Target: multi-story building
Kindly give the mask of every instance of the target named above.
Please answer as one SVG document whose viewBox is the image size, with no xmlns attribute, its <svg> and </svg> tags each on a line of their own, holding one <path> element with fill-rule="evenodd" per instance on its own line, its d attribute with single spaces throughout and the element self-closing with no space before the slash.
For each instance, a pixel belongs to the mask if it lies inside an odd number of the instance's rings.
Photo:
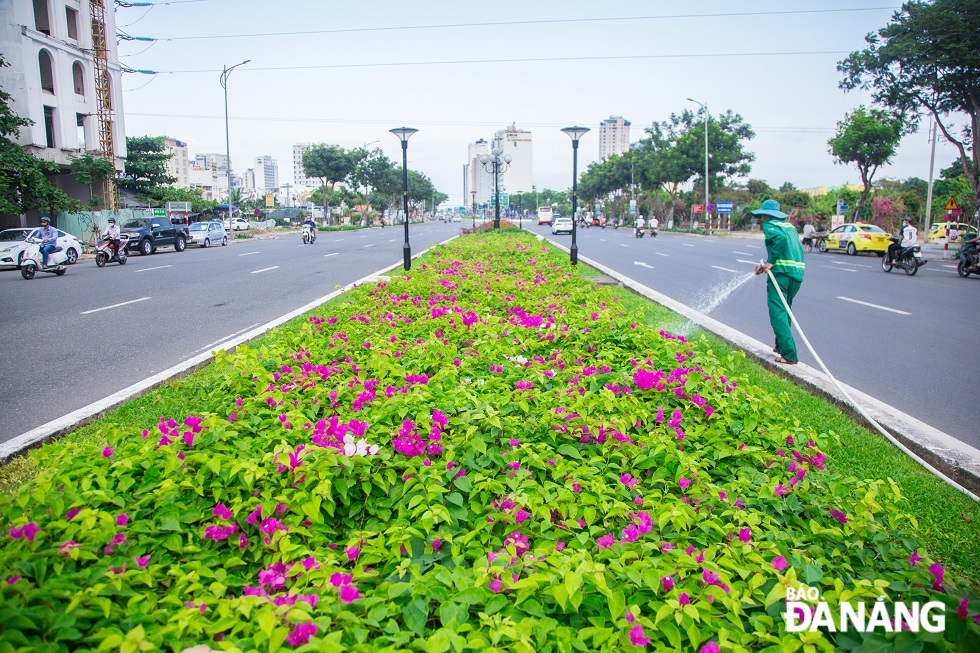
<svg viewBox="0 0 980 653">
<path fill-rule="evenodd" d="M 244 196 L 250 199 L 256 199 L 258 195 L 258 190 L 256 186 L 256 181 L 255 170 L 252 168 L 248 168 L 244 173 L 242 177 L 242 185 Z"/>
<path fill-rule="evenodd" d="M 227 174 L 228 158 L 226 154 L 213 153 L 195 154 L 195 166 L 204 169 L 214 169 Z"/>
<path fill-rule="evenodd" d="M 302 166 L 302 156 L 304 152 L 314 144 L 312 143 L 298 143 L 293 145 L 293 171 L 294 185 L 310 188 L 315 188 L 320 186 L 317 180 L 307 177 Z"/>
<path fill-rule="evenodd" d="M 13 112 L 32 121 L 32 125 L 21 128 L 15 141 L 37 157 L 58 164 L 59 170 L 52 181 L 64 192 L 87 203 L 90 188 L 76 183 L 69 173 L 71 159 L 81 153 L 101 154 L 100 125 L 96 95 L 96 63 L 93 53 L 93 19 L 90 1 L 73 0 L 0 0 L 0 52 L 8 66 L 0 67 L 0 87 L 11 96 L 10 105 Z M 121 68 L 119 64 L 112 2 L 104 1 L 102 13 L 108 66 L 107 84 L 102 88 L 111 105 L 106 113 L 105 132 L 112 137 L 115 169 L 123 171 L 126 152 L 122 102 Z M 40 218 L 34 214 L 20 217 L 19 222 L 33 223 Z"/>
<path fill-rule="evenodd" d="M 203 168 L 195 166 L 190 169 L 189 178 L 189 188 L 200 191 L 203 199 L 207 200 L 226 201 L 228 194 L 227 186 L 228 182 L 227 174 L 214 168 Z"/>
<path fill-rule="evenodd" d="M 255 159 L 254 176 L 254 181 L 256 185 L 256 189 L 265 193 L 273 193 L 277 191 L 280 186 L 279 182 L 278 167 L 277 160 L 269 156 L 262 156 Z"/>
<path fill-rule="evenodd" d="M 166 164 L 168 174 L 176 179 L 170 185 L 179 188 L 190 188 L 188 152 L 186 143 L 170 137 L 164 137 L 164 145 L 166 152 L 172 155 Z"/>
<path fill-rule="evenodd" d="M 623 154 L 630 149 L 630 123 L 621 116 L 612 116 L 600 123 L 599 138 L 599 158 L 603 161 L 615 154 Z"/>
<path fill-rule="evenodd" d="M 472 209 L 474 204 L 481 205 L 489 202 L 493 191 L 493 177 L 479 161 L 480 157 L 490 154 L 489 144 L 484 138 L 468 145 L 467 183 L 464 190 L 468 207 Z"/>
<path fill-rule="evenodd" d="M 531 132 L 517 129 L 515 123 L 510 126 L 495 133 L 492 146 L 502 150 L 502 156 L 510 155 L 512 159 L 510 163 L 503 172 L 501 178 L 501 192 L 505 191 L 509 194 L 524 193 L 532 193 L 533 177 L 532 138 Z"/>
</svg>

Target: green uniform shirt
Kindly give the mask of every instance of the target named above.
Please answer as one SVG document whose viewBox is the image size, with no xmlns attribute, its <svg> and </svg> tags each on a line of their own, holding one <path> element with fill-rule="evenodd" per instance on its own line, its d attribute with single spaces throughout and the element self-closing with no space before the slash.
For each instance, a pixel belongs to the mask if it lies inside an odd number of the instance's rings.
<svg viewBox="0 0 980 653">
<path fill-rule="evenodd" d="M 775 218 L 770 218 L 763 223 L 762 228 L 765 235 L 765 243 L 768 255 L 767 262 L 772 265 L 772 271 L 776 274 L 783 274 L 792 279 L 802 281 L 805 267 L 804 262 L 804 256 L 796 228 L 786 221 Z"/>
</svg>

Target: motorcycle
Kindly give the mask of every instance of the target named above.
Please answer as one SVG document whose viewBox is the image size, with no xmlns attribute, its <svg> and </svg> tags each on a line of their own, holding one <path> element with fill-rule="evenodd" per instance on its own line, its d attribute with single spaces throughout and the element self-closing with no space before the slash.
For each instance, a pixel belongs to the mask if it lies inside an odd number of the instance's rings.
<svg viewBox="0 0 980 653">
<path fill-rule="evenodd" d="M 101 268 L 112 262 L 117 262 L 121 265 L 125 265 L 128 259 L 126 252 L 126 241 L 120 237 L 120 243 L 118 250 L 114 250 L 109 239 L 104 239 L 100 241 L 96 248 L 95 261 L 97 266 Z"/>
<path fill-rule="evenodd" d="M 304 244 L 311 244 L 316 240 L 316 236 L 312 228 L 307 224 L 303 224 L 303 240 Z"/>
<path fill-rule="evenodd" d="M 920 246 L 914 245 L 915 246 L 902 248 L 898 254 L 896 260 L 890 259 L 887 250 L 882 257 L 882 270 L 889 273 L 894 267 L 902 268 L 908 276 L 914 276 L 920 267 L 928 262 L 922 258 Z M 899 243 L 899 238 L 891 237 L 892 242 Z"/>
<path fill-rule="evenodd" d="M 37 238 L 28 238 L 21 265 L 21 275 L 26 280 L 32 280 L 38 271 L 62 276 L 68 271 L 64 264 L 67 258 L 61 247 L 56 247 L 48 256 L 48 266 L 42 266 L 43 257 L 41 251 L 42 240 Z"/>
<path fill-rule="evenodd" d="M 635 230 L 635 237 L 638 238 L 643 238 L 644 234 L 644 229 L 640 227 L 636 227 Z"/>
<path fill-rule="evenodd" d="M 650 232 L 650 236 L 654 238 L 658 235 L 658 231 L 657 231 L 656 227 L 652 226 L 649 227 Z"/>
<path fill-rule="evenodd" d="M 957 269 L 959 276 L 965 278 L 973 274 L 980 274 L 980 249 L 974 246 L 963 249 L 960 254 L 960 260 Z"/>
</svg>

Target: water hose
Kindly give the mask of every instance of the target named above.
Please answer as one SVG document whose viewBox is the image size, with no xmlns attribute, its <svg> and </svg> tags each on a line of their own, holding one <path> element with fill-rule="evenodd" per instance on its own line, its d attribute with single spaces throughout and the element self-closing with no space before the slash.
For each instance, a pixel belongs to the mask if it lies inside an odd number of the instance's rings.
<svg viewBox="0 0 980 653">
<path fill-rule="evenodd" d="M 820 367 L 827 376 L 841 392 L 850 404 L 879 431 L 882 435 L 903 452 L 947 484 L 974 500 L 980 502 L 980 497 L 947 477 L 899 441 L 887 431 L 861 407 L 831 373 L 810 343 L 786 300 L 780 287 L 770 269 L 766 271 L 784 307 L 788 313 L 795 328 Z M 760 261 L 760 265 L 764 265 L 764 261 Z"/>
</svg>

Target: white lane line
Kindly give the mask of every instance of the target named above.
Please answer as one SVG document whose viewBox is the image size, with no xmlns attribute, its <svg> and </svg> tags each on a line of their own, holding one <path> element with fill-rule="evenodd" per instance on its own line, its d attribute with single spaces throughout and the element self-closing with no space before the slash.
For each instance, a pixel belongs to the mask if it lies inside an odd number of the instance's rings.
<svg viewBox="0 0 980 653">
<path fill-rule="evenodd" d="M 659 252 L 655 252 L 655 254 L 660 256 L 669 257 L 670 255 L 665 253 Z"/>
<path fill-rule="evenodd" d="M 955 270 L 959 267 L 956 265 L 943 265 L 943 267 L 947 268 L 951 268 L 951 269 Z"/>
<path fill-rule="evenodd" d="M 368 248 L 376 246 L 373 244 L 368 244 L 363 247 L 364 248 Z"/>
<path fill-rule="evenodd" d="M 836 271 L 840 271 L 857 272 L 858 270 L 850 268 L 838 267 L 828 267 L 826 265 L 824 269 L 828 269 Z"/>
<path fill-rule="evenodd" d="M 836 265 L 842 265 L 852 267 L 867 267 L 865 268 L 878 267 L 865 264 L 854 263 L 842 261 L 832 261 L 830 262 Z"/>
<path fill-rule="evenodd" d="M 334 256 L 338 254 L 338 252 L 332 252 L 334 253 L 326 254 L 325 253 L 324 257 L 329 257 Z"/>
<path fill-rule="evenodd" d="M 683 246 L 691 247 L 695 247 L 695 245 L 693 244 L 686 243 L 682 243 Z"/>
<path fill-rule="evenodd" d="M 748 252 L 736 251 L 734 250 L 731 252 L 739 255 L 743 255 L 747 256 L 752 255 L 752 254 Z"/>
<path fill-rule="evenodd" d="M 396 239 L 391 239 L 389 240 L 387 241 L 389 242 L 396 242 Z"/>
<path fill-rule="evenodd" d="M 949 270 L 943 269 L 941 270 L 937 270 L 937 271 L 955 274 L 958 274 L 958 271 L 954 270 Z"/>
<path fill-rule="evenodd" d="M 601 237 L 600 242 L 606 242 L 606 239 L 602 239 Z"/>
<path fill-rule="evenodd" d="M 746 248 L 755 249 L 759 249 L 762 247 L 758 245 L 745 245 Z"/>
<path fill-rule="evenodd" d="M 652 268 L 654 267 L 644 262 L 638 261 L 634 261 L 635 265 L 650 269 L 654 269 Z"/>
<path fill-rule="evenodd" d="M 202 351 L 209 350 L 213 347 L 234 337 L 244 332 L 255 328 L 261 324 L 257 323 L 245 328 L 244 328 L 207 345 L 195 351 L 194 353 L 198 353 Z"/>
<path fill-rule="evenodd" d="M 150 297 L 144 297 L 138 299 L 124 302 L 100 308 L 82 312 L 79 314 L 85 315 L 102 311 L 127 305 L 136 303 L 150 299 Z"/>
<path fill-rule="evenodd" d="M 732 273 L 738 273 L 736 272 L 738 271 L 727 268 L 719 266 L 713 265 L 710 267 L 720 270 Z"/>
<path fill-rule="evenodd" d="M 620 243 L 621 245 L 621 246 L 625 247 L 629 247 L 629 245 L 624 243 Z"/>
<path fill-rule="evenodd" d="M 239 254 L 239 256 L 245 256 L 252 255 L 260 253 L 261 252 L 255 251 L 251 252 L 250 252 Z"/>
<path fill-rule="evenodd" d="M 254 274 L 263 272 L 279 268 L 280 266 L 276 265 L 278 266 L 274 266 L 250 272 L 252 273 L 250 274 Z"/>
<path fill-rule="evenodd" d="M 135 271 L 137 272 L 143 272 L 147 271 L 156 270 L 172 267 L 172 265 L 162 265 L 164 266 L 158 266 L 149 268 L 139 269 Z"/>
<path fill-rule="evenodd" d="M 757 265 L 760 263 L 757 261 L 752 261 L 740 259 L 737 259 L 736 262 L 748 264 L 753 265 Z"/>
<path fill-rule="evenodd" d="M 911 313 L 879 305 L 858 300 L 842 296 L 836 298 L 846 301 L 882 310 L 891 312 L 902 315 L 911 315 Z"/>
</svg>

